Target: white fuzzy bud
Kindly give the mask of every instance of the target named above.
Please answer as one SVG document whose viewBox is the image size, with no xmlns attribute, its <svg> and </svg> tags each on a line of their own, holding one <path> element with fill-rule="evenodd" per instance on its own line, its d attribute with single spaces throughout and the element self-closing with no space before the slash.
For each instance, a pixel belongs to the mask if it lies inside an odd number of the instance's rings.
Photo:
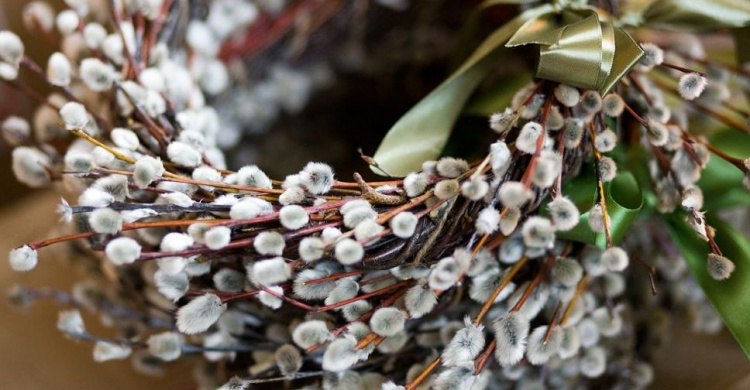
<svg viewBox="0 0 750 390">
<path fill-rule="evenodd" d="M 34 31 L 38 29 L 46 33 L 50 33 L 54 26 L 55 20 L 55 11 L 49 4 L 43 1 L 32 1 L 25 5 L 23 9 L 23 22 L 27 29 Z"/>
<path fill-rule="evenodd" d="M 294 186 L 286 189 L 283 194 L 279 195 L 279 203 L 283 205 L 288 205 L 293 204 L 300 203 L 304 200 L 306 195 L 305 191 L 302 187 Z"/>
<path fill-rule="evenodd" d="M 390 227 L 392 230 L 394 235 L 401 238 L 410 238 L 414 233 L 416 229 L 419 219 L 416 215 L 408 211 L 404 211 L 399 213 L 393 217 L 390 221 Z"/>
<path fill-rule="evenodd" d="M 486 235 L 494 233 L 499 228 L 500 220 L 500 213 L 496 208 L 489 206 L 480 211 L 475 222 L 475 228 L 478 234 L 482 235 Z"/>
<path fill-rule="evenodd" d="M 550 270 L 550 274 L 553 281 L 557 282 L 569 287 L 574 286 L 579 282 L 583 274 L 583 268 L 577 260 L 566 258 L 558 258 L 555 262 Z"/>
<path fill-rule="evenodd" d="M 553 158 L 546 157 L 542 156 L 537 159 L 531 178 L 533 184 L 541 188 L 548 188 L 554 184 L 559 172 L 560 167 L 557 161 Z"/>
<path fill-rule="evenodd" d="M 15 80 L 18 76 L 18 67 L 14 65 L 2 62 L 0 62 L 0 77 L 1 79 L 10 81 Z"/>
<path fill-rule="evenodd" d="M 128 237 L 118 237 L 108 242 L 105 251 L 106 255 L 109 260 L 116 265 L 121 265 L 133 263 L 140 257 L 141 251 L 141 247 L 136 240 Z"/>
<path fill-rule="evenodd" d="M 76 12 L 72 10 L 66 10 L 61 12 L 57 15 L 56 22 L 57 28 L 59 32 L 63 35 L 67 35 L 73 33 L 78 27 L 80 22 L 80 18 Z"/>
<path fill-rule="evenodd" d="M 587 221 L 590 228 L 593 232 L 598 233 L 605 233 L 605 228 L 603 210 L 600 204 L 596 204 L 590 209 Z"/>
<path fill-rule="evenodd" d="M 364 257 L 364 249 L 361 244 L 354 240 L 346 238 L 337 243 L 334 250 L 336 259 L 342 264 L 347 265 L 353 264 L 358 262 Z"/>
<path fill-rule="evenodd" d="M 411 318 L 419 318 L 431 312 L 437 303 L 437 297 L 433 291 L 426 286 L 417 285 L 412 287 L 405 293 L 404 300 L 404 305 Z"/>
<path fill-rule="evenodd" d="M 227 268 L 223 268 L 215 273 L 212 278 L 214 285 L 218 291 L 235 293 L 243 290 L 245 283 L 245 275 L 241 272 Z"/>
<path fill-rule="evenodd" d="M 554 244 L 555 237 L 554 230 L 549 219 L 536 216 L 532 216 L 527 219 L 522 228 L 522 232 L 525 244 L 530 247 L 541 248 L 551 248 Z"/>
<path fill-rule="evenodd" d="M 539 326 L 529 335 L 528 342 L 528 346 L 526 356 L 530 364 L 535 365 L 542 365 L 548 362 L 551 357 L 557 354 L 561 336 L 559 327 L 552 330 L 551 336 L 550 340 L 545 342 L 545 338 L 548 331 L 548 326 Z"/>
<path fill-rule="evenodd" d="M 500 113 L 494 113 L 490 116 L 489 121 L 490 128 L 499 134 L 503 134 L 508 131 L 513 124 L 515 120 L 516 116 L 514 111 L 510 108 L 506 108 L 504 112 Z"/>
<path fill-rule="evenodd" d="M 115 201 L 113 195 L 103 190 L 96 188 L 88 188 L 82 193 L 78 199 L 78 203 L 83 206 L 96 207 L 105 207 Z"/>
<path fill-rule="evenodd" d="M 296 345 L 303 349 L 306 349 L 318 344 L 328 341 L 332 337 L 325 322 L 318 320 L 310 320 L 302 323 L 297 326 L 292 333 L 292 338 Z"/>
<path fill-rule="evenodd" d="M 302 207 L 298 205 L 288 205 L 283 207 L 282 207 L 279 213 L 280 223 L 286 228 L 290 230 L 297 230 L 305 226 L 309 221 L 309 216 L 306 210 Z"/>
<path fill-rule="evenodd" d="M 694 100 L 702 94 L 707 84 L 706 78 L 697 73 L 689 73 L 680 77 L 678 84 L 678 91 L 681 97 L 686 100 Z"/>
<path fill-rule="evenodd" d="M 617 165 L 613 159 L 605 156 L 603 156 L 599 161 L 597 165 L 599 176 L 602 182 L 609 182 L 613 180 L 617 174 Z"/>
<path fill-rule="evenodd" d="M 647 71 L 654 67 L 662 64 L 664 60 L 664 52 L 661 48 L 654 44 L 650 43 L 644 43 L 640 45 L 644 52 L 644 54 L 641 58 L 638 63 L 639 68 L 643 71 Z"/>
<path fill-rule="evenodd" d="M 140 146 L 140 142 L 137 135 L 131 130 L 123 128 L 115 128 L 111 131 L 110 136 L 114 144 L 119 148 L 134 151 Z"/>
<path fill-rule="evenodd" d="M 620 96 L 616 94 L 611 93 L 604 97 L 602 104 L 602 109 L 605 115 L 612 117 L 619 117 L 622 113 L 625 107 L 625 103 Z"/>
<path fill-rule="evenodd" d="M 521 212 L 519 207 L 508 207 L 505 215 L 501 217 L 500 224 L 500 230 L 503 235 L 508 236 L 515 231 L 521 216 Z"/>
<path fill-rule="evenodd" d="M 218 226 L 208 229 L 204 236 L 205 245 L 209 248 L 213 250 L 217 250 L 221 249 L 225 247 L 230 243 L 231 239 L 231 229 L 225 226 Z"/>
<path fill-rule="evenodd" d="M 483 332 L 484 326 L 472 324 L 468 316 L 464 321 L 465 326 L 456 333 L 444 350 L 442 354 L 442 360 L 444 364 L 449 367 L 462 366 L 467 364 L 473 364 L 474 359 L 482 352 L 485 342 L 485 337 Z"/>
<path fill-rule="evenodd" d="M 493 329 L 495 334 L 496 344 L 495 357 L 500 365 L 504 367 L 515 365 L 523 358 L 530 326 L 529 320 L 523 314 L 516 312 L 508 312 L 497 318 L 493 323 Z"/>
<path fill-rule="evenodd" d="M 465 172 L 469 169 L 469 164 L 464 160 L 450 157 L 446 157 L 439 160 L 436 166 L 437 173 L 441 176 L 447 178 L 456 178 Z"/>
<path fill-rule="evenodd" d="M 374 333 L 380 336 L 387 337 L 392 336 L 403 330 L 406 318 L 406 316 L 402 311 L 397 309 L 394 307 L 384 307 L 375 311 L 370 321 L 370 327 Z"/>
<path fill-rule="evenodd" d="M 93 352 L 93 357 L 96 362 L 103 362 L 111 360 L 119 360 L 126 359 L 132 353 L 132 349 L 126 345 L 121 345 L 102 341 L 98 341 L 95 345 Z"/>
<path fill-rule="evenodd" d="M 105 40 L 107 36 L 106 29 L 99 23 L 92 22 L 85 25 L 83 32 L 83 38 L 85 43 L 88 48 L 92 50 L 96 50 L 100 49 Z"/>
<path fill-rule="evenodd" d="M 80 313 L 78 310 L 68 310 L 59 312 L 57 324 L 57 329 L 63 333 L 76 335 L 85 334 L 86 332 L 84 323 Z"/>
<path fill-rule="evenodd" d="M 519 135 L 516 141 L 516 146 L 518 150 L 532 155 L 536 150 L 539 137 L 544 136 L 544 129 L 539 123 L 533 122 L 528 122 L 523 126 Z"/>
<path fill-rule="evenodd" d="M 185 40 L 192 50 L 206 57 L 212 58 L 216 56 L 221 45 L 218 39 L 210 28 L 203 21 L 194 20 L 189 23 L 185 34 Z"/>
<path fill-rule="evenodd" d="M 178 359 L 182 353 L 182 337 L 178 333 L 172 332 L 167 332 L 150 336 L 147 341 L 148 350 L 151 355 L 165 361 L 173 361 Z"/>
<path fill-rule="evenodd" d="M 59 52 L 56 52 L 51 55 L 48 61 L 46 73 L 49 83 L 56 86 L 69 86 L 71 79 L 71 64 L 65 55 Z"/>
<path fill-rule="evenodd" d="M 331 305 L 350 299 L 354 298 L 358 293 L 360 288 L 358 283 L 353 280 L 349 279 L 343 279 L 335 282 L 335 286 L 330 292 L 328 296 L 323 302 L 327 305 Z"/>
<path fill-rule="evenodd" d="M 268 291 L 260 291 L 257 297 L 260 302 L 264 305 L 274 310 L 279 309 L 283 304 L 283 299 L 278 296 L 283 296 L 283 288 L 279 286 L 266 287 Z M 267 292 L 269 291 L 274 293 Z"/>
<path fill-rule="evenodd" d="M 355 237 L 357 241 L 361 242 L 374 243 L 376 238 L 385 228 L 381 225 L 374 221 L 363 221 L 362 223 L 358 224 L 354 230 Z"/>
<path fill-rule="evenodd" d="M 178 310 L 176 318 L 177 327 L 182 333 L 189 334 L 195 334 L 204 332 L 215 323 L 226 309 L 226 304 L 222 303 L 221 298 L 213 294 L 205 294 L 196 298 Z"/>
<path fill-rule="evenodd" d="M 291 379 L 300 369 L 302 367 L 303 361 L 301 354 L 295 347 L 289 344 L 285 344 L 277 349 L 274 354 L 274 358 L 281 374 Z"/>
<path fill-rule="evenodd" d="M 455 196 L 459 193 L 460 185 L 458 181 L 454 179 L 447 179 L 439 182 L 435 185 L 434 190 L 434 195 L 439 199 L 443 200 L 451 198 Z"/>
<path fill-rule="evenodd" d="M 574 118 L 567 118 L 566 120 L 564 134 L 564 144 L 565 148 L 569 149 L 573 149 L 577 148 L 580 144 L 584 131 L 583 126 L 584 126 L 583 122 Z"/>
<path fill-rule="evenodd" d="M 8 31 L 0 31 L 0 59 L 17 68 L 24 56 L 24 46 L 22 41 L 15 33 Z"/>
<path fill-rule="evenodd" d="M 468 180 L 463 183 L 461 187 L 461 191 L 463 196 L 473 201 L 477 201 L 481 199 L 486 195 L 489 190 L 489 184 L 485 181 L 484 177 L 480 175 L 481 176 L 475 176 Z"/>
<path fill-rule="evenodd" d="M 645 128 L 647 137 L 653 146 L 660 147 L 666 145 L 669 139 L 669 131 L 665 125 L 657 121 L 658 120 L 651 119 Z"/>
<path fill-rule="evenodd" d="M 583 376 L 590 378 L 595 378 L 601 376 L 606 369 L 606 354 L 603 348 L 599 347 L 594 347 L 587 350 L 581 358 L 580 361 L 580 371 Z"/>
<path fill-rule="evenodd" d="M 615 147 L 617 143 L 617 136 L 611 129 L 607 128 L 600 133 L 596 134 L 594 145 L 598 151 L 604 153 L 612 151 Z"/>
<path fill-rule="evenodd" d="M 708 273 L 714 280 L 721 281 L 728 279 L 733 272 L 735 268 L 734 263 L 726 257 L 718 255 L 714 253 L 709 253 L 707 260 L 707 269 Z"/>
<path fill-rule="evenodd" d="M 334 173 L 332 168 L 327 164 L 316 162 L 309 162 L 299 174 L 303 185 L 309 192 L 315 195 L 321 195 L 327 193 L 332 187 L 334 179 Z"/>
<path fill-rule="evenodd" d="M 548 209 L 556 230 L 565 231 L 571 230 L 573 228 L 578 224 L 580 217 L 580 212 L 572 201 L 565 197 L 559 197 L 548 204 Z"/>
<path fill-rule="evenodd" d="M 353 336 L 346 336 L 345 337 L 336 339 L 329 344 L 323 356 L 322 366 L 324 370 L 336 372 L 344 371 L 350 368 L 359 360 L 360 354 L 356 347 L 357 341 Z"/>
<path fill-rule="evenodd" d="M 160 294 L 169 299 L 175 302 L 184 296 L 189 287 L 189 280 L 186 272 L 182 272 L 170 273 L 160 269 L 154 273 L 154 282 Z"/>
<path fill-rule="evenodd" d="M 259 261 L 252 263 L 252 267 L 249 271 L 249 276 L 251 281 L 256 284 L 264 286 L 272 286 L 283 282 L 287 280 L 291 277 L 292 271 L 290 267 L 282 257 L 277 257 Z"/>
<path fill-rule="evenodd" d="M 493 143 L 490 147 L 490 164 L 496 177 L 502 177 L 507 171 L 510 165 L 511 159 L 511 154 L 509 149 L 507 145 L 504 141 L 500 141 Z"/>
<path fill-rule="evenodd" d="M 499 197 L 504 206 L 509 207 L 517 207 L 522 205 L 530 199 L 532 195 L 531 191 L 526 188 L 523 183 L 512 181 L 510 182 L 506 182 L 501 185 L 499 189 Z"/>
<path fill-rule="evenodd" d="M 570 107 L 575 106 L 578 102 L 580 98 L 580 94 L 578 90 L 574 87 L 567 85 L 563 84 L 559 84 L 554 90 L 554 95 L 558 102 L 565 106 Z"/>
<path fill-rule="evenodd" d="M 462 267 L 454 257 L 447 257 L 440 260 L 431 271 L 429 277 L 429 285 L 431 289 L 438 290 L 446 290 L 452 287 L 457 281 L 462 269 Z"/>
<path fill-rule="evenodd" d="M 82 104 L 75 102 L 68 102 L 60 109 L 59 113 L 65 126 L 66 130 L 81 130 L 85 128 L 89 121 L 89 115 L 85 108 Z"/>
<path fill-rule="evenodd" d="M 299 254 L 302 259 L 307 262 L 318 260 L 323 256 L 325 247 L 325 243 L 322 239 L 315 237 L 305 237 L 300 241 L 299 248 Z"/>
<path fill-rule="evenodd" d="M 586 90 L 582 95 L 581 100 L 581 107 L 588 113 L 593 114 L 599 112 L 602 108 L 602 99 L 598 92 L 590 90 Z"/>
<path fill-rule="evenodd" d="M 269 177 L 261 170 L 257 166 L 253 165 L 249 165 L 243 167 L 238 170 L 237 175 L 237 184 L 245 186 L 264 188 L 268 189 L 272 188 L 272 183 Z"/>
<path fill-rule="evenodd" d="M 95 92 L 110 90 L 116 78 L 116 73 L 114 69 L 111 65 L 103 63 L 102 61 L 96 58 L 87 58 L 82 60 L 79 69 L 79 75 L 86 86 Z"/>
<path fill-rule="evenodd" d="M 280 233 L 273 231 L 264 231 L 257 235 L 253 243 L 254 247 L 259 254 L 264 255 L 274 255 L 278 256 L 282 254 L 285 246 L 285 241 L 283 237 Z"/>
<path fill-rule="evenodd" d="M 30 126 L 28 121 L 22 117 L 14 116 L 8 116 L 2 123 L 0 126 L 4 140 L 11 146 L 16 146 L 27 142 L 30 136 Z"/>
<path fill-rule="evenodd" d="M 202 157 L 199 151 L 187 144 L 177 141 L 176 141 L 169 144 L 167 148 L 167 155 L 171 161 L 179 165 L 187 167 L 196 167 L 200 165 L 202 161 Z"/>
<path fill-rule="evenodd" d="M 133 172 L 133 180 L 139 188 L 146 188 L 156 179 L 164 175 L 165 169 L 162 162 L 158 157 L 156 158 L 149 156 L 143 156 L 136 161 Z"/>
<path fill-rule="evenodd" d="M 15 271 L 20 272 L 25 272 L 34 269 L 38 261 L 38 252 L 27 245 L 24 246 L 11 250 L 9 254 L 9 260 L 11 268 Z"/>
<path fill-rule="evenodd" d="M 407 175 L 404 179 L 403 183 L 404 189 L 409 197 L 415 197 L 423 194 L 426 189 L 429 182 L 429 178 L 427 174 L 422 173 L 412 172 Z"/>
<path fill-rule="evenodd" d="M 115 234 L 122 229 L 122 218 L 117 211 L 107 208 L 101 208 L 90 213 L 88 220 L 91 227 L 96 233 L 103 234 Z"/>
<path fill-rule="evenodd" d="M 194 241 L 189 235 L 175 232 L 172 232 L 165 235 L 162 239 L 160 245 L 160 249 L 167 252 L 178 251 L 182 251 L 188 248 L 193 245 Z"/>
<path fill-rule="evenodd" d="M 610 271 L 615 272 L 620 272 L 624 270 L 628 266 L 629 262 L 629 258 L 627 254 L 623 249 L 619 247 L 614 246 L 605 250 L 601 255 L 601 261 L 604 266 Z"/>
</svg>

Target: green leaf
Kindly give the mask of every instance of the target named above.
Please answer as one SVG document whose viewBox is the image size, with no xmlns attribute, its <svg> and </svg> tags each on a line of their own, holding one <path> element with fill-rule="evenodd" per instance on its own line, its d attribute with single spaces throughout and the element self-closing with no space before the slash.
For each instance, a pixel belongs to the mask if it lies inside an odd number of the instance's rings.
<svg viewBox="0 0 750 390">
<path fill-rule="evenodd" d="M 610 217 L 610 229 L 613 243 L 619 243 L 640 212 L 643 202 L 643 197 L 639 186 L 634 176 L 629 172 L 624 171 L 618 174 L 613 181 L 604 185 L 605 196 L 608 213 Z M 596 182 L 593 172 L 589 170 L 584 172 L 576 178 L 568 182 L 563 188 L 563 194 L 572 200 L 582 213 L 578 225 L 570 231 L 556 233 L 558 237 L 594 245 L 606 249 L 606 236 L 601 233 L 595 233 L 589 228 L 588 221 L 589 212 L 596 200 Z M 543 215 L 549 215 L 545 205 L 541 211 Z"/>
<path fill-rule="evenodd" d="M 716 155 L 712 155 L 707 166 L 703 171 L 697 184 L 704 193 L 705 205 L 706 210 L 714 211 L 726 207 L 737 205 L 750 205 L 750 192 L 745 189 L 742 184 L 743 174 L 738 168 Z M 710 138 L 710 143 L 717 148 L 731 155 L 742 158 L 746 158 L 750 149 L 750 137 L 739 134 L 733 129 L 727 129 L 716 134 Z"/>
<path fill-rule="evenodd" d="M 467 105 L 463 112 L 464 115 L 470 115 L 483 117 L 487 117 L 496 112 L 501 111 L 509 106 L 516 92 L 530 81 L 534 76 L 530 73 L 525 73 L 504 78 L 493 83 L 492 87 L 472 98 Z"/>
<path fill-rule="evenodd" d="M 523 23 L 542 14 L 553 11 L 552 5 L 543 5 L 524 12 L 489 35 L 463 64 L 446 80 L 402 117 L 388 132 L 373 157 L 384 170 L 392 175 L 402 176 L 419 169 L 423 161 L 435 159 L 439 156 L 449 137 L 455 122 L 471 94 L 489 69 L 493 66 L 496 57 L 507 52 L 503 45 Z"/>
<path fill-rule="evenodd" d="M 750 359 L 750 242 L 732 227 L 719 219 L 709 216 L 706 221 L 717 230 L 715 240 L 725 256 L 734 262 L 736 268 L 728 280 L 722 281 L 716 281 L 707 274 L 706 267 L 706 261 L 709 250 L 708 244 L 698 238 L 694 232 L 684 221 L 684 213 L 674 213 L 668 217 L 668 228 L 672 238 L 684 257 L 693 275 L 714 307 L 722 318 L 726 326 L 733 335 L 744 352 Z"/>
</svg>

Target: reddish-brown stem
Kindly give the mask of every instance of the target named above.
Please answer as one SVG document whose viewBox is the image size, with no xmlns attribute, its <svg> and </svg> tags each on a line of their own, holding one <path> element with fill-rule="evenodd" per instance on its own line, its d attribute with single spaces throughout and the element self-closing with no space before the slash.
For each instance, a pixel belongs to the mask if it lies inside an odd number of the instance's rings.
<svg viewBox="0 0 750 390">
<path fill-rule="evenodd" d="M 260 289 L 265 292 L 269 294 L 274 296 L 302 309 L 309 311 L 316 311 L 316 308 L 308 305 L 295 299 L 276 292 L 264 286 L 261 286 Z"/>
<path fill-rule="evenodd" d="M 623 103 L 626 110 L 633 116 L 635 120 L 645 127 L 648 127 L 648 122 L 635 112 L 632 107 L 623 101 Z"/>
<path fill-rule="evenodd" d="M 676 70 L 685 73 L 696 73 L 704 77 L 705 77 L 705 73 L 694 70 L 680 66 L 670 63 L 666 62 L 662 62 L 660 65 L 664 67 Z"/>
<path fill-rule="evenodd" d="M 405 390 L 413 390 L 417 388 L 441 362 L 440 358 L 434 360 L 429 366 L 424 369 L 420 375 L 411 382 L 405 386 Z"/>
<path fill-rule="evenodd" d="M 322 312 L 332 310 L 349 304 L 358 301 L 381 295 L 387 292 L 404 286 L 413 284 L 415 282 L 412 280 L 406 280 L 390 285 L 378 290 L 352 298 L 329 305 L 323 306 L 316 309 L 317 312 Z"/>
<path fill-rule="evenodd" d="M 492 355 L 493 352 L 496 347 L 496 339 L 493 338 L 488 346 L 484 352 L 480 356 L 475 359 L 475 375 L 479 375 L 483 370 L 489 359 Z"/>
<path fill-rule="evenodd" d="M 567 306 L 560 321 L 560 325 L 564 326 L 569 318 L 573 311 L 573 308 L 589 281 L 589 276 L 586 275 L 582 277 L 577 286 L 574 294 Z"/>
<path fill-rule="evenodd" d="M 651 96 L 645 89 L 637 78 L 636 76 L 631 73 L 628 76 L 629 80 L 632 82 L 635 87 L 644 98 L 650 106 L 654 106 L 654 102 L 652 97 Z"/>
<path fill-rule="evenodd" d="M 474 324 L 477 325 L 481 324 L 481 323 L 488 312 L 501 292 L 508 284 L 520 269 L 525 265 L 529 258 L 523 257 L 517 262 L 511 268 L 503 279 L 500 284 L 485 303 L 477 316 L 474 321 Z"/>
<path fill-rule="evenodd" d="M 552 321 L 549 326 L 545 335 L 544 342 L 542 343 L 547 344 L 549 341 L 551 336 L 554 329 L 557 324 L 557 323 L 562 306 L 562 301 L 559 301 L 554 312 L 552 316 Z"/>
<path fill-rule="evenodd" d="M 357 270 L 359 271 L 342 272 L 330 275 L 326 277 L 315 279 L 309 280 L 304 282 L 303 285 L 308 285 L 313 284 L 322 283 L 343 278 L 351 276 L 358 276 L 363 274 L 365 272 Z"/>
<path fill-rule="evenodd" d="M 556 256 L 552 256 L 548 261 L 544 268 L 540 270 L 533 280 L 531 282 L 521 297 L 515 305 L 511 308 L 510 312 L 516 312 L 520 310 L 526 302 L 533 291 L 541 282 L 551 267 L 555 263 Z"/>
</svg>

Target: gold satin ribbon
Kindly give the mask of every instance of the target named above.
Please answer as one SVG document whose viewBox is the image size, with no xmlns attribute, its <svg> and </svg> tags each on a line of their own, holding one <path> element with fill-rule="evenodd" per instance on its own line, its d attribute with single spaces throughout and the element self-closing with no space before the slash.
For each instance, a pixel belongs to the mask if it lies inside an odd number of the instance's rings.
<svg viewBox="0 0 750 390">
<path fill-rule="evenodd" d="M 584 8 L 577 10 L 554 11 L 525 23 L 507 43 L 507 48 L 531 44 L 541 45 L 536 77 L 543 78 L 586 89 L 596 90 L 605 95 L 619 79 L 628 72 L 644 53 L 629 35 L 593 10 Z"/>
<path fill-rule="evenodd" d="M 555 81 L 585 89 L 598 90 L 603 96 L 636 64 L 643 54 L 642 49 L 627 32 L 613 24 L 609 17 L 593 7 L 580 5 L 573 2 L 562 1 L 552 8 L 548 4 L 537 6 L 536 9 L 549 8 L 538 16 L 524 23 L 508 41 L 505 47 L 514 47 L 532 44 L 540 46 L 537 77 Z M 657 0 L 649 5 L 642 15 L 643 25 L 656 25 L 674 28 L 687 28 L 692 30 L 705 28 L 741 27 L 750 24 L 750 0 Z M 521 4 L 535 2 L 531 0 L 486 0 L 480 8 L 503 4 Z"/>
</svg>

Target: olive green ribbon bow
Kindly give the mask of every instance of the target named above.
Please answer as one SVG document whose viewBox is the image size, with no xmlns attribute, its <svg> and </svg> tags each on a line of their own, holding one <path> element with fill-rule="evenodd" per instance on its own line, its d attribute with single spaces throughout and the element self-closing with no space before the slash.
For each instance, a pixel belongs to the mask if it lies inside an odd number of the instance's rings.
<svg viewBox="0 0 750 390">
<path fill-rule="evenodd" d="M 643 54 L 642 50 L 630 35 L 591 9 L 568 9 L 551 11 L 525 23 L 510 39 L 505 46 L 514 47 L 531 44 L 540 45 L 537 77 L 554 81 L 585 89 L 596 90 L 602 95 L 608 92 L 620 78 L 624 76 Z"/>
</svg>

